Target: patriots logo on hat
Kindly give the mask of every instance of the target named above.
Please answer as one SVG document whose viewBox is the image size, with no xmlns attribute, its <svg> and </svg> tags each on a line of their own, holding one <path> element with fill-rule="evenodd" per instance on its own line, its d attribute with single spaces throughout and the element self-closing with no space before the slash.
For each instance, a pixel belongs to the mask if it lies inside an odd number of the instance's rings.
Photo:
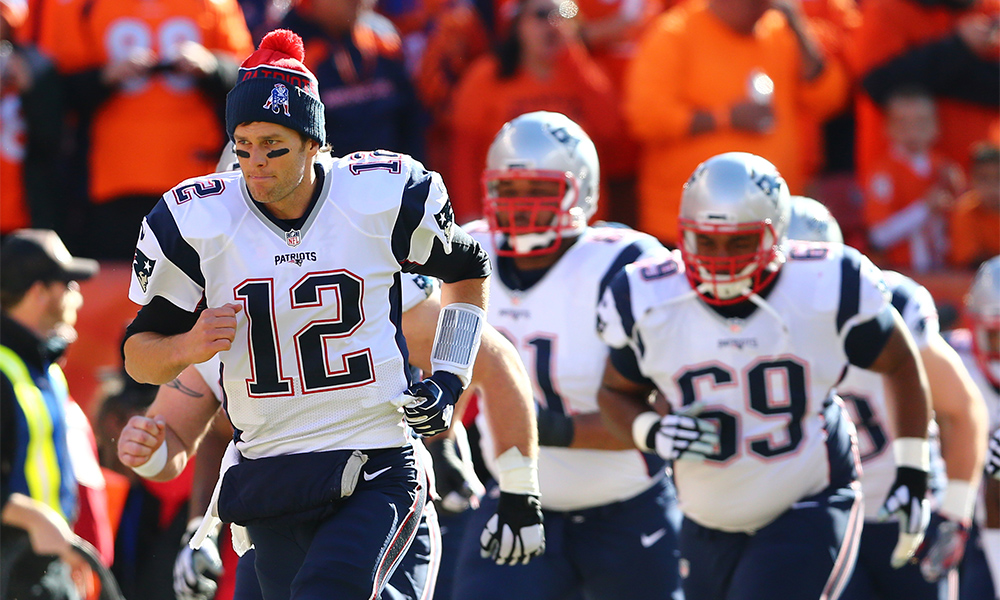
<svg viewBox="0 0 1000 600">
<path fill-rule="evenodd" d="M 276 83 L 271 91 L 270 96 L 263 106 L 264 109 L 271 109 L 274 114 L 279 114 L 282 108 L 285 116 L 290 116 L 289 105 L 289 93 L 288 89 L 284 84 Z"/>
<path fill-rule="evenodd" d="M 138 247 L 135 252 L 133 263 L 133 268 L 138 282 L 144 294 L 147 290 L 149 279 L 153 271 L 156 261 L 148 258 Z"/>
</svg>

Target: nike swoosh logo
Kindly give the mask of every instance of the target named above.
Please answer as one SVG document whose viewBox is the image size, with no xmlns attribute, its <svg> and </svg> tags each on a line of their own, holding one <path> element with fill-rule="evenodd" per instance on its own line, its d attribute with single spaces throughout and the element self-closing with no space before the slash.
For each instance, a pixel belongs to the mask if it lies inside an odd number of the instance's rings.
<svg viewBox="0 0 1000 600">
<path fill-rule="evenodd" d="M 363 477 L 365 481 L 370 481 L 374 479 L 391 468 L 391 467 L 386 467 L 375 472 L 371 473 L 364 472 Z"/>
<path fill-rule="evenodd" d="M 665 528 L 662 528 L 650 534 L 640 534 L 640 541 L 641 545 L 645 548 L 649 548 L 662 538 L 667 532 Z"/>
</svg>

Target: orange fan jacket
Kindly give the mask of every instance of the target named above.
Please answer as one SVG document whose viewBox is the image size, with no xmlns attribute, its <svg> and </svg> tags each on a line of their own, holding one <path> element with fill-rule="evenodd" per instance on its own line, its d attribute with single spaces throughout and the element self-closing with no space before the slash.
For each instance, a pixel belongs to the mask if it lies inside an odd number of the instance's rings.
<svg viewBox="0 0 1000 600">
<path fill-rule="evenodd" d="M 68 65 L 86 64 L 88 68 L 76 80 L 77 97 L 90 104 L 82 108 L 93 109 L 90 143 L 90 193 L 92 202 L 101 203 L 127 195 L 159 195 L 183 179 L 213 171 L 226 137 L 220 117 L 225 94 L 235 81 L 237 63 L 254 49 L 237 0 L 95 0 L 85 12 L 79 35 L 66 35 L 66 45 L 57 49 L 57 63 Z M 217 70 L 202 81 L 167 70 L 109 89 L 100 82 L 100 70 L 137 47 L 150 48 L 162 64 L 167 64 L 177 43 L 193 40 L 213 52 L 220 61 Z"/>
<path fill-rule="evenodd" d="M 823 72 L 809 83 L 802 78 L 799 46 L 782 13 L 772 10 L 764 14 L 751 36 L 738 34 L 711 13 L 703 0 L 693 0 L 680 4 L 657 18 L 646 34 L 626 77 L 624 112 L 632 134 L 642 146 L 639 168 L 639 228 L 670 244 L 676 244 L 678 236 L 678 215 L 682 186 L 697 165 L 711 156 L 728 151 L 744 151 L 761 155 L 774 163 L 788 183 L 792 193 L 802 193 L 804 182 L 798 125 L 804 113 L 818 120 L 834 114 L 843 105 L 847 94 L 846 72 L 835 59 L 827 58 Z M 716 130 L 692 136 L 688 128 L 696 111 L 723 112 L 748 97 L 748 81 L 753 70 L 764 71 L 774 82 L 773 106 L 776 126 L 769 134 L 741 132 L 724 123 Z"/>
<path fill-rule="evenodd" d="M 974 55 L 957 37 L 954 30 L 961 18 L 982 12 L 995 18 L 1000 11 L 1000 0 L 981 0 L 974 8 L 958 11 L 913 0 L 866 0 L 861 3 L 862 23 L 848 52 L 849 62 L 868 93 L 858 95 L 856 116 L 857 120 L 856 162 L 860 177 L 867 178 L 879 157 L 885 154 L 888 144 L 885 134 L 884 118 L 873 98 L 881 102 L 897 85 L 914 84 L 926 88 L 936 96 L 941 136 L 936 147 L 952 160 L 968 168 L 971 144 L 987 137 L 1000 120 L 1000 70 L 997 66 L 997 51 L 990 59 Z"/>
<path fill-rule="evenodd" d="M 447 181 L 457 219 L 461 222 L 482 216 L 481 175 L 485 167 L 489 145 L 504 123 L 526 112 L 545 110 L 563 113 L 581 126 L 594 141 L 600 155 L 606 152 L 621 127 L 616 101 L 607 78 L 579 44 L 570 44 L 561 56 L 549 79 L 541 80 L 520 69 L 512 78 L 502 80 L 497 77 L 498 63 L 493 55 L 484 55 L 471 65 L 459 84 L 453 101 L 452 122 L 452 167 Z"/>
</svg>

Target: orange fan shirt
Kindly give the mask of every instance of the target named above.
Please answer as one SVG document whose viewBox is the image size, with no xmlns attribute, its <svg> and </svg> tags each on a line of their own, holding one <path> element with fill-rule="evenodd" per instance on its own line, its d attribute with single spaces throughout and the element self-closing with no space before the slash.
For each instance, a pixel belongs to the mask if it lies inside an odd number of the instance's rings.
<svg viewBox="0 0 1000 600">
<path fill-rule="evenodd" d="M 849 61 L 859 80 L 871 70 L 912 49 L 951 35 L 960 19 L 966 15 L 980 12 L 993 15 L 1000 13 L 1000 0 L 981 0 L 974 9 L 958 12 L 942 8 L 928 8 L 913 0 L 865 0 L 861 3 L 862 23 L 848 51 Z M 968 168 L 971 145 L 985 137 L 1000 121 L 999 107 L 985 107 L 957 100 L 937 98 L 939 125 L 941 135 L 936 147 L 956 163 Z M 856 165 L 862 180 L 870 175 L 874 163 L 887 152 L 888 144 L 885 134 L 884 118 L 878 106 L 864 92 L 859 92 L 856 110 L 857 128 L 856 151 Z"/>
<path fill-rule="evenodd" d="M 768 158 L 784 176 L 792 193 L 803 193 L 804 177 L 798 126 L 804 114 L 818 121 L 837 112 L 846 100 L 848 84 L 845 71 L 835 59 L 827 58 L 825 70 L 810 83 L 801 78 L 800 52 L 795 37 L 781 13 L 769 10 L 758 23 L 752 35 L 739 35 L 711 13 L 703 0 L 689 0 L 660 15 L 647 32 L 626 77 L 624 112 L 632 133 L 642 147 L 639 166 L 639 228 L 671 244 L 677 244 L 679 204 L 683 185 L 699 162 L 726 151 L 746 151 Z M 774 83 L 773 106 L 776 118 L 774 129 L 765 135 L 739 131 L 724 124 L 716 130 L 693 136 L 688 131 L 695 112 L 706 110 L 718 114 L 747 98 L 750 74 L 756 69 L 768 74 Z"/>
<path fill-rule="evenodd" d="M 543 110 L 562 113 L 580 125 L 594 141 L 600 157 L 604 154 L 621 127 L 616 101 L 607 78 L 587 55 L 581 46 L 574 44 L 567 47 L 549 78 L 542 80 L 522 70 L 509 79 L 500 80 L 497 76 L 497 61 L 493 55 L 484 55 L 471 65 L 457 88 L 453 102 L 451 119 L 452 151 L 451 169 L 447 171 L 446 179 L 457 220 L 463 222 L 482 216 L 481 174 L 485 168 L 489 146 L 504 123 L 524 113 Z M 607 214 L 607 209 L 599 204 L 597 219 Z"/>
<path fill-rule="evenodd" d="M 950 228 L 951 251 L 950 262 L 954 267 L 967 268 L 976 266 L 979 262 L 1000 254 L 1000 212 L 982 204 L 976 191 L 969 191 L 958 199 L 952 213 Z"/>
<path fill-rule="evenodd" d="M 865 222 L 870 229 L 922 199 L 932 187 L 939 183 L 941 171 L 952 162 L 936 152 L 929 159 L 929 166 L 922 172 L 914 168 L 911 162 L 900 158 L 891 153 L 875 164 L 871 175 L 865 180 L 864 191 L 864 208 Z M 902 240 L 895 245 L 881 252 L 881 259 L 887 267 L 901 269 L 911 269 L 911 254 L 908 240 Z"/>
<path fill-rule="evenodd" d="M 91 201 L 102 203 L 124 195 L 159 195 L 184 179 L 213 171 L 225 138 L 215 104 L 204 96 L 193 77 L 167 73 L 128 82 L 113 93 L 95 113 L 91 129 L 90 178 Z M 210 50 L 229 54 L 237 63 L 253 51 L 252 40 L 236 0 L 97 0 L 92 7 L 85 31 L 91 52 L 88 62 L 92 67 L 102 67 L 123 56 L 137 46 L 150 48 L 163 61 L 178 43 L 193 40 Z"/>
<path fill-rule="evenodd" d="M 25 27 L 29 39 L 44 53 L 52 59 L 60 73 L 71 74 L 87 69 L 91 60 L 85 30 L 86 20 L 83 14 L 94 4 L 93 0 L 30 0 L 28 22 Z"/>
</svg>

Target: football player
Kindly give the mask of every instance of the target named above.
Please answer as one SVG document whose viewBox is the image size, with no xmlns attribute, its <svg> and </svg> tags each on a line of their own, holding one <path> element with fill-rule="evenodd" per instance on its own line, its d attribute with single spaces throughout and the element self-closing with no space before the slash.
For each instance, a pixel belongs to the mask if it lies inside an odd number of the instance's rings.
<svg viewBox="0 0 1000 600">
<path fill-rule="evenodd" d="M 664 461 L 653 453 L 640 453 L 616 439 L 602 424 L 595 399 L 607 350 L 592 328 L 597 300 L 612 277 L 625 265 L 661 247 L 653 237 L 621 226 L 587 225 L 596 210 L 601 173 L 594 144 L 581 127 L 560 113 L 530 112 L 505 123 L 490 146 L 483 178 L 485 218 L 465 228 L 489 253 L 495 268 L 486 320 L 514 343 L 531 376 L 538 406 L 539 482 L 547 535 L 545 555 L 520 568 L 504 569 L 479 557 L 494 555 L 493 541 L 478 534 L 481 524 L 493 529 L 492 510 L 511 501 L 505 492 L 492 483 L 480 509 L 472 513 L 462 542 L 454 580 L 454 598 L 552 600 L 574 597 L 613 600 L 624 597 L 663 599 L 680 597 L 675 539 L 679 516 Z M 492 476 L 503 476 L 504 465 L 492 459 L 494 442 L 488 428 L 481 428 L 483 453 Z"/>
<path fill-rule="evenodd" d="M 853 427 L 833 389 L 848 363 L 880 372 L 903 408 L 895 413 L 897 475 L 885 503 L 886 512 L 901 517 L 897 554 L 908 557 L 919 545 L 929 517 L 925 497 L 929 459 L 927 436 L 929 405 L 926 378 L 910 336 L 891 303 L 880 273 L 865 256 L 846 246 L 805 244 L 782 250 L 791 210 L 788 188 L 775 167 L 763 158 L 741 152 L 714 156 L 697 167 L 683 189 L 680 213 L 681 249 L 627 266 L 602 294 L 597 328 L 611 349 L 598 398 L 601 410 L 620 438 L 672 461 L 684 521 L 679 535 L 686 598 L 717 600 L 838 598 L 853 568 L 863 519 Z M 672 412 L 664 417 L 651 409 L 647 398 L 658 388 L 670 403 Z"/>
<path fill-rule="evenodd" d="M 922 561 L 894 562 L 891 555 L 898 535 L 898 524 L 880 519 L 880 502 L 868 502 L 857 564 L 842 599 L 858 600 L 899 598 L 938 600 L 958 597 L 958 567 L 964 554 L 982 468 L 987 419 L 984 401 L 957 353 L 939 333 L 937 309 L 928 290 L 899 272 L 883 271 L 894 309 L 901 315 L 919 351 L 928 379 L 934 416 L 932 435 L 931 487 L 933 512 L 927 538 L 916 555 Z M 889 416 L 896 406 L 887 396 L 881 375 L 852 367 L 837 387 L 837 394 L 843 399 L 859 434 L 859 449 L 863 467 L 862 490 L 867 499 L 884 499 L 894 480 L 896 463 L 890 449 L 894 437 Z M 838 224 L 821 203 L 806 197 L 793 197 L 793 210 L 788 232 L 789 240 L 843 244 Z"/>
<path fill-rule="evenodd" d="M 954 330 L 948 333 L 948 340 L 956 350 L 986 401 L 989 418 L 989 430 L 993 432 L 989 442 L 989 456 L 986 467 L 992 477 L 984 478 L 982 503 L 977 513 L 979 544 L 985 555 L 989 575 L 966 567 L 961 583 L 963 599 L 987 597 L 991 582 L 995 598 L 1000 598 L 1000 483 L 997 469 L 1000 464 L 1000 255 L 984 262 L 977 271 L 965 300 L 966 313 L 971 322 L 971 328 Z"/>
<path fill-rule="evenodd" d="M 163 415 L 172 432 L 184 446 L 186 457 L 198 456 L 189 508 L 192 516 L 174 564 L 174 589 L 178 600 L 211 600 L 217 591 L 222 571 L 217 528 L 213 528 L 198 548 L 192 548 L 189 542 L 200 526 L 218 477 L 218 469 L 233 429 L 214 403 L 200 403 L 210 396 L 220 403 L 223 396 L 218 383 L 219 361 L 214 357 L 210 361 L 188 367 L 177 379 L 159 388 L 156 411 L 147 411 L 147 418 L 154 414 Z M 528 384 L 521 364 L 507 342 L 487 325 L 484 334 L 488 340 L 477 360 L 484 362 L 473 376 L 473 386 L 482 391 L 484 373 L 492 373 L 494 394 L 486 398 L 507 418 L 490 423 L 502 438 L 501 447 L 533 444 L 529 439 L 532 429 L 523 407 L 532 404 L 523 393 Z M 428 505 L 413 543 L 383 593 L 388 598 L 429 598 L 433 596 L 442 551 L 436 510 Z M 422 275 L 401 276 L 401 287 L 404 336 L 408 336 L 411 359 L 429 370 L 429 363 L 418 358 L 429 353 L 434 332 L 429 325 L 436 322 L 441 303 L 438 281 Z M 482 485 L 471 471 L 471 464 L 457 469 L 446 461 L 435 461 L 425 456 L 437 472 L 446 474 L 448 482 L 437 476 L 431 479 L 432 488 L 447 499 L 434 498 L 446 506 L 478 504 Z M 239 559 L 236 587 L 237 600 L 255 600 L 261 597 L 253 565 L 256 553 L 251 549 Z M 234 171 L 240 169 L 233 143 L 225 145 L 215 172 Z M 427 445 L 447 443 L 465 432 L 456 421 L 449 432 L 424 440 Z M 456 413 L 462 414 L 467 399 L 456 404 Z M 214 409 L 216 414 L 212 425 L 205 420 Z M 182 459 L 178 472 L 183 470 L 186 458 Z M 414 444 L 414 450 L 423 450 L 422 445 Z M 132 431 L 118 439 L 129 439 Z M 450 481 L 456 489 L 445 489 Z"/>
<path fill-rule="evenodd" d="M 301 38 L 282 29 L 265 36 L 260 49 L 243 62 L 236 85 L 227 97 L 227 132 L 235 143 L 241 170 L 191 179 L 168 191 L 143 222 L 137 245 L 130 297 L 142 307 L 125 335 L 125 367 L 135 380 L 163 384 L 175 378 L 186 367 L 220 354 L 226 413 L 236 430 L 212 510 L 227 522 L 244 524 L 257 551 L 256 572 L 265 597 L 288 597 L 293 584 L 302 597 L 367 598 L 380 593 L 413 540 L 428 492 L 417 471 L 406 426 L 425 437 L 447 430 L 457 399 L 470 383 L 485 313 L 490 268 L 487 255 L 455 224 L 442 179 L 407 156 L 383 151 L 357 153 L 328 162 L 316 160 L 325 143 L 325 124 L 316 78 L 305 68 Z M 442 304 L 428 378 L 412 384 L 406 367 L 407 350 L 400 323 L 400 274 L 412 271 L 442 279 Z M 512 477 L 506 481 L 511 500 L 498 517 L 497 536 L 538 533 L 541 521 L 531 448 L 512 448 L 505 453 Z M 155 439 L 156 451 L 149 457 L 123 457 L 124 463 L 154 477 L 166 467 L 165 429 L 156 423 L 145 431 Z M 526 561 L 542 550 L 541 543 L 499 547 L 506 560 Z"/>
</svg>

